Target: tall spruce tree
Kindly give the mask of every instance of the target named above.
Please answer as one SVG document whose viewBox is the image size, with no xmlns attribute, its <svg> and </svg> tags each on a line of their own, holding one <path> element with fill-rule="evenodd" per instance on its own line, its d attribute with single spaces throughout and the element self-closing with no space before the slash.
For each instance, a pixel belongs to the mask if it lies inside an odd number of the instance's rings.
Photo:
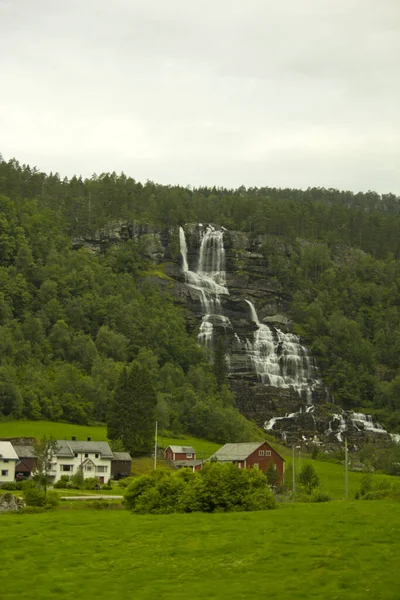
<svg viewBox="0 0 400 600">
<path fill-rule="evenodd" d="M 151 374 L 146 367 L 134 361 L 129 368 L 122 371 L 115 389 L 107 420 L 107 431 L 109 439 L 113 441 L 120 440 L 124 448 L 132 454 L 141 454 L 149 452 L 152 448 L 154 436 L 155 414 L 157 402 L 156 393 Z"/>
</svg>

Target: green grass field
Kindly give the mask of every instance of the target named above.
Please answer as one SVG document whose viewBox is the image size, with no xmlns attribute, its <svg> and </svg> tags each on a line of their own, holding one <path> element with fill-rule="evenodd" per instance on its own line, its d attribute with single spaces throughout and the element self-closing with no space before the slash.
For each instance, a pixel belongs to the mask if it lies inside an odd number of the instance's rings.
<svg viewBox="0 0 400 600">
<path fill-rule="evenodd" d="M 44 434 L 50 434 L 59 439 L 69 439 L 72 435 L 76 435 L 78 439 L 86 439 L 89 435 L 94 440 L 106 440 L 106 428 L 102 426 L 94 426 L 88 427 L 62 423 L 56 423 L 44 421 L 12 421 L 8 422 L 0 422 L 0 437 L 15 437 L 19 436 L 38 437 Z M 301 461 L 302 465 L 308 462 L 312 463 L 319 476 L 322 487 L 331 494 L 334 499 L 343 499 L 345 494 L 344 469 L 342 465 L 302 457 Z M 192 445 L 196 450 L 199 456 L 206 458 L 218 449 L 221 445 L 189 436 L 181 438 L 165 438 L 160 436 L 158 441 L 159 445 L 165 448 L 170 444 L 181 445 Z M 133 459 L 132 470 L 137 474 L 148 472 L 152 470 L 152 459 Z M 363 474 L 358 472 L 349 472 L 349 497 L 353 497 L 358 488 Z M 281 453 L 289 464 L 291 460 L 291 451 L 278 443 L 271 442 L 277 451 Z M 388 480 L 400 486 L 400 478 L 377 474 L 373 475 L 375 481 Z M 298 458 L 295 463 L 298 470 Z"/>
<path fill-rule="evenodd" d="M 398 568 L 400 556 L 398 537 L 400 523 L 400 504 L 371 501 L 348 502 L 312 505 L 294 504 L 281 506 L 278 510 L 258 513 L 205 514 L 153 516 L 136 516 L 124 511 L 63 510 L 42 514 L 0 515 L 0 596 L 2 600 L 52 600 L 61 598 L 79 600 L 119 600 L 124 597 L 139 600 L 269 600 L 366 600 L 399 600 Z"/>
</svg>

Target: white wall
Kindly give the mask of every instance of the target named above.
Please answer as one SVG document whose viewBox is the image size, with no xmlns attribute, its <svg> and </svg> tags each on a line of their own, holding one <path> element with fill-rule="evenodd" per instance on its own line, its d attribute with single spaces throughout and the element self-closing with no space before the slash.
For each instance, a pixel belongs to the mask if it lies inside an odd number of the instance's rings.
<svg viewBox="0 0 400 600">
<path fill-rule="evenodd" d="M 16 461 L 13 459 L 9 459 L 8 462 L 5 462 L 5 459 L 0 459 L 0 486 L 2 482 L 3 483 L 8 482 L 13 482 L 15 479 L 15 471 Z M 8 471 L 8 475 L 2 475 L 2 471 Z"/>
<path fill-rule="evenodd" d="M 89 458 L 95 465 L 90 464 L 91 470 L 84 466 L 83 474 L 85 479 L 93 477 L 104 477 L 105 484 L 111 477 L 111 459 L 105 459 L 101 458 L 101 454 L 98 454 L 98 458 L 95 457 L 95 453 L 89 453 L 89 456 L 87 457 L 79 452 L 77 457 L 71 458 L 57 458 L 52 470 L 49 474 L 54 477 L 54 482 L 58 481 L 62 475 L 66 475 L 70 477 L 78 471 L 82 463 Z M 64 465 L 72 465 L 72 471 L 65 471 L 60 468 Z M 99 471 L 98 467 L 106 468 L 106 470 Z"/>
</svg>

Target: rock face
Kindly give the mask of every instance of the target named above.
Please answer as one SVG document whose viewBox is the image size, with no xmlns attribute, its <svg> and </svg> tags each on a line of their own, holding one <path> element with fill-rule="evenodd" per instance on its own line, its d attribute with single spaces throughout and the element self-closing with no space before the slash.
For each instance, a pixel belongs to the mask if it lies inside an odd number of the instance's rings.
<svg viewBox="0 0 400 600">
<path fill-rule="evenodd" d="M 0 513 L 11 512 L 18 512 L 25 507 L 25 503 L 19 498 L 10 493 L 6 492 L 8 493 L 0 494 Z"/>
<path fill-rule="evenodd" d="M 287 295 L 269 267 L 263 249 L 272 241 L 278 243 L 275 237 L 244 232 L 237 232 L 202 224 L 188 224 L 179 229 L 161 231 L 135 223 L 123 223 L 117 222 L 92 236 L 74 240 L 74 247 L 86 247 L 93 252 L 103 252 L 109 245 L 131 240 L 137 241 L 139 250 L 148 260 L 161 265 L 173 282 L 169 289 L 176 301 L 186 309 L 188 331 L 199 330 L 199 340 L 212 350 L 218 337 L 223 336 L 232 387 L 236 393 L 238 409 L 247 417 L 288 444 L 310 445 L 316 443 L 329 450 L 343 443 L 345 433 L 351 447 L 358 447 L 367 442 L 386 443 L 391 440 L 391 435 L 365 415 L 346 413 L 333 401 L 323 383 L 314 360 L 293 332 L 293 324 L 288 315 L 291 298 Z M 280 250 L 283 255 L 290 249 L 281 241 Z"/>
</svg>

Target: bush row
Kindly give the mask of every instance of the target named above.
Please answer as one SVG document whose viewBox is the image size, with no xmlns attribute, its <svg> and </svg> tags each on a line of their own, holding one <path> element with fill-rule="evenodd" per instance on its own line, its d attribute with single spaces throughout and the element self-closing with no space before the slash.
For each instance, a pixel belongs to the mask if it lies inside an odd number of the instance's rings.
<svg viewBox="0 0 400 600">
<path fill-rule="evenodd" d="M 142 514 L 150 513 L 154 514 L 204 512 L 250 511 L 271 509 L 276 507 L 276 501 L 267 484 L 265 477 L 261 471 L 246 469 L 239 469 L 233 464 L 217 464 L 209 463 L 200 472 L 193 472 L 188 469 L 182 469 L 176 472 L 156 471 L 150 475 L 144 475 L 135 479 L 128 487 L 125 499 L 126 506 L 134 512 Z"/>
</svg>

